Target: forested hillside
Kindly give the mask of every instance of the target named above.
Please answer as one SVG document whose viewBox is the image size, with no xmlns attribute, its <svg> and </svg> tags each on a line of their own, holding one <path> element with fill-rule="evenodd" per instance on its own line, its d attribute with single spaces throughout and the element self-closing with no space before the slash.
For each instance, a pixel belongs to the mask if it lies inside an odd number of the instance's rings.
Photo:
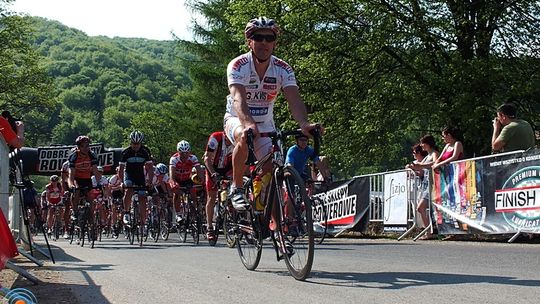
<svg viewBox="0 0 540 304">
<path fill-rule="evenodd" d="M 187 128 L 194 118 L 181 99 L 182 90 L 189 90 L 190 82 L 183 67 L 183 61 L 188 60 L 188 55 L 176 49 L 177 43 L 172 41 L 156 41 L 141 39 L 90 37 L 78 30 L 66 27 L 58 22 L 32 17 L 32 24 L 36 31 L 35 45 L 39 54 L 45 58 L 43 62 L 47 72 L 53 78 L 54 88 L 53 95 L 58 103 L 48 116 L 49 120 L 40 143 L 49 143 L 70 144 L 79 134 L 87 134 L 95 141 L 103 142 L 108 147 L 119 147 L 126 144 L 126 135 L 134 128 L 142 129 L 147 135 L 148 144 L 160 160 L 164 158 L 175 149 L 175 143 L 184 138 L 196 142 L 207 134 L 198 134 L 197 127 Z M 196 151 L 201 152 L 202 146 Z"/>
</svg>

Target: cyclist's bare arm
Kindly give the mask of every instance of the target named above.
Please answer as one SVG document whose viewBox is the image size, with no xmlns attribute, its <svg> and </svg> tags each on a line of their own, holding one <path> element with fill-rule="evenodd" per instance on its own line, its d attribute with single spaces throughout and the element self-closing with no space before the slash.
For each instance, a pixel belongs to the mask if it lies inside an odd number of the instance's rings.
<svg viewBox="0 0 540 304">
<path fill-rule="evenodd" d="M 247 104 L 247 96 L 246 91 L 244 86 L 239 84 L 233 84 L 229 86 L 230 94 L 233 99 L 233 107 L 240 121 L 246 130 L 252 128 L 256 134 L 254 135 L 258 134 L 258 129 L 256 123 L 250 113 L 249 108 Z"/>
<path fill-rule="evenodd" d="M 307 112 L 305 105 L 300 96 L 298 86 L 289 86 L 282 89 L 289 106 L 289 109 L 293 117 L 300 127 L 303 133 L 308 136 L 311 137 L 310 131 L 318 127 L 322 127 L 319 124 L 309 123 L 308 119 Z"/>
</svg>

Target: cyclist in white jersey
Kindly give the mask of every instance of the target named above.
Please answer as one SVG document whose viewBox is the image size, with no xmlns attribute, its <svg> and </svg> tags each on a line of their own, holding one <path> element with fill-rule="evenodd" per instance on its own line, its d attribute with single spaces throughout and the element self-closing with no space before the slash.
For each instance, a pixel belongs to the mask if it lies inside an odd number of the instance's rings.
<svg viewBox="0 0 540 304">
<path fill-rule="evenodd" d="M 108 203 L 110 203 L 110 196 L 109 180 L 103 175 L 104 169 L 102 166 L 97 166 L 97 174 L 92 176 L 91 177 L 92 187 L 100 189 L 92 189 L 91 191 L 93 199 L 98 200 L 100 196 L 107 207 L 109 206 Z M 100 212 L 101 221 L 105 221 L 105 209 L 101 205 Z"/>
<path fill-rule="evenodd" d="M 248 149 L 246 141 L 246 131 L 251 128 L 255 135 L 254 147 L 257 159 L 261 159 L 265 155 L 271 152 L 271 139 L 267 137 L 257 137 L 258 133 L 274 131 L 273 110 L 274 103 L 279 92 L 283 91 L 292 115 L 304 133 L 308 135 L 310 130 L 315 128 L 317 124 L 309 123 L 305 106 L 300 96 L 294 72 L 286 62 L 272 55 L 280 29 L 274 20 L 262 17 L 248 21 L 244 32 L 250 51 L 233 59 L 227 67 L 227 77 L 230 94 L 227 98 L 227 105 L 224 120 L 224 129 L 227 136 L 235 146 L 233 153 L 233 184 L 231 195 L 234 207 L 239 210 L 244 210 L 247 206 L 242 187 L 242 178 L 246 168 L 245 163 L 248 153 Z"/>
</svg>

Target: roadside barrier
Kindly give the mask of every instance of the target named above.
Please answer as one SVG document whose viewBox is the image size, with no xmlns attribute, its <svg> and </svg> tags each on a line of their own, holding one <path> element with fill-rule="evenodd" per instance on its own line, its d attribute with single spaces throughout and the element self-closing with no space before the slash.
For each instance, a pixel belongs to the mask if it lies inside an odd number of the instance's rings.
<svg viewBox="0 0 540 304">
<path fill-rule="evenodd" d="M 531 150 L 498 154 L 456 161 L 435 171 L 430 171 L 429 182 L 429 203 L 428 213 L 431 217 L 429 223 L 423 223 L 425 229 L 415 236 L 414 240 L 436 227 L 439 234 L 515 234 L 509 241 L 513 241 L 520 233 L 540 234 L 540 150 Z M 420 227 L 420 218 L 417 213 L 416 207 L 421 194 L 421 179 L 412 170 L 399 170 L 356 176 L 347 181 L 336 182 L 325 192 L 316 194 L 323 202 L 328 211 L 328 233 L 338 235 L 346 231 L 359 231 L 367 234 L 368 223 L 382 223 L 386 232 L 401 232 L 399 240 Z"/>
</svg>

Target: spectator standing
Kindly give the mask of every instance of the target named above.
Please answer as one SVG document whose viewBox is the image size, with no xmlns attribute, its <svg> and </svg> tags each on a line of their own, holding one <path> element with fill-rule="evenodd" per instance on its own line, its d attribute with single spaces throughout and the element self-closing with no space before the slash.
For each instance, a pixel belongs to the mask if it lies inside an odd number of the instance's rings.
<svg viewBox="0 0 540 304">
<path fill-rule="evenodd" d="M 442 166 L 450 163 L 450 162 L 458 160 L 463 158 L 463 146 L 461 140 L 461 133 L 458 127 L 451 126 L 446 126 L 442 131 L 442 136 L 445 143 L 446 144 L 441 153 L 433 165 L 431 169 L 435 170 Z"/>
<path fill-rule="evenodd" d="M 423 178 L 420 187 L 420 193 L 419 200 L 417 204 L 417 211 L 420 215 L 423 223 L 423 228 L 429 225 L 430 221 L 427 210 L 430 202 L 429 180 L 431 169 L 435 161 L 439 158 L 439 153 L 435 141 L 434 137 L 431 135 L 426 135 L 420 139 L 420 145 L 422 149 L 426 152 L 426 156 L 424 158 L 420 163 L 414 164 L 410 168 L 416 171 L 419 170 L 423 170 Z M 431 231 L 421 239 L 432 239 Z"/>
<path fill-rule="evenodd" d="M 527 121 L 517 118 L 517 110 L 514 104 L 510 103 L 507 103 L 500 106 L 497 110 L 497 115 L 493 121 L 492 148 L 493 152 L 506 152 L 520 150 L 525 150 L 535 147 L 535 137 L 534 132 L 531 126 Z"/>
</svg>

